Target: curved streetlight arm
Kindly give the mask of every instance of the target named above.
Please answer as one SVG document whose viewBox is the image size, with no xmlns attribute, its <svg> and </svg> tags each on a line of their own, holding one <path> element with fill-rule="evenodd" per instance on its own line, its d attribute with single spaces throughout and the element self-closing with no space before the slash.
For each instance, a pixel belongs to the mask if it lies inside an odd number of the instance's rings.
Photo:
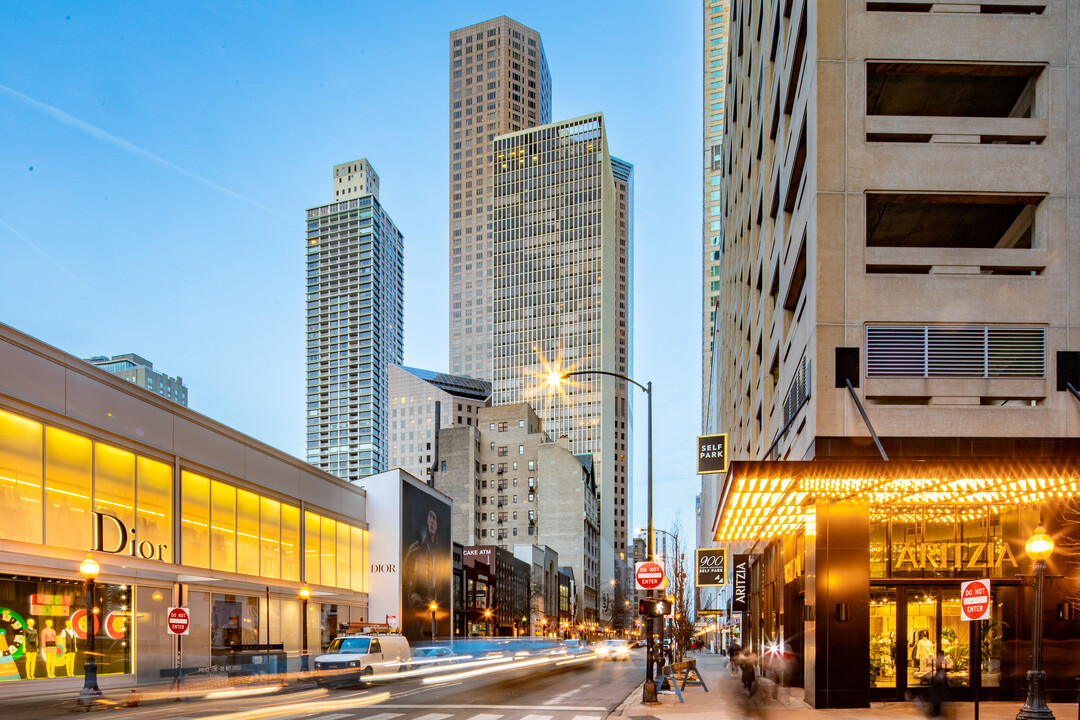
<svg viewBox="0 0 1080 720">
<path fill-rule="evenodd" d="M 651 383 L 647 386 L 640 383 L 625 375 L 613 372 L 600 370 L 580 370 L 578 371 L 570 371 L 561 373 L 559 377 L 564 379 L 572 376 L 593 375 L 604 375 L 624 380 L 638 387 L 651 396 Z"/>
<path fill-rule="evenodd" d="M 614 372 L 599 370 L 564 371 L 557 376 L 562 379 L 574 376 L 593 375 L 604 375 L 623 380 L 636 386 L 646 393 L 647 399 L 647 512 L 648 533 L 646 539 L 647 549 L 647 557 L 651 560 L 653 553 L 653 477 L 652 438 L 652 383 L 642 384 L 625 375 Z M 652 617 L 646 617 L 647 650 L 646 667 L 646 678 L 643 687 L 643 702 L 657 702 L 657 695 L 653 664 L 654 653 L 652 631 Z M 653 591 L 647 591 L 650 599 L 653 595 Z"/>
</svg>

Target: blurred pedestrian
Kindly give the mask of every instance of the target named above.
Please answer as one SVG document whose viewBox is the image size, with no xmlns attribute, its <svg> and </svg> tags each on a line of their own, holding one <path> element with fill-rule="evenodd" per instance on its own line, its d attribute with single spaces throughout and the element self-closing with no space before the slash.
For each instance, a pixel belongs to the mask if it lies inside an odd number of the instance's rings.
<svg viewBox="0 0 1080 720">
<path fill-rule="evenodd" d="M 753 653 L 748 651 L 741 654 L 738 661 L 741 672 L 741 681 L 748 696 L 754 696 L 757 690 L 758 685 L 756 677 L 756 657 Z"/>
<path fill-rule="evenodd" d="M 943 654 L 939 652 L 935 659 L 928 697 L 927 710 L 927 716 L 931 718 L 942 717 L 943 706 L 947 698 L 948 690 L 948 675 L 946 665 L 946 660 Z"/>
<path fill-rule="evenodd" d="M 729 669 L 733 677 L 737 677 L 738 670 L 737 659 L 742 649 L 740 645 L 737 642 L 733 641 L 727 646 L 727 654 L 729 661 Z"/>
</svg>

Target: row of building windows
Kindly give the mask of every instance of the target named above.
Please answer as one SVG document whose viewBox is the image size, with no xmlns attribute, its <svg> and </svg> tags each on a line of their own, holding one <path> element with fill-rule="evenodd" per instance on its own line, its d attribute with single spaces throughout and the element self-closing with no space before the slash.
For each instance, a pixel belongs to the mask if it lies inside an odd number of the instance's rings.
<svg viewBox="0 0 1080 720">
<path fill-rule="evenodd" d="M 177 560 L 173 546 L 173 466 L 144 456 L 0 410 L 0 498 L 6 511 L 0 515 L 0 538 L 79 550 L 93 548 L 172 563 Z M 181 535 L 180 559 L 183 565 L 292 581 L 301 581 L 301 551 L 306 552 L 306 582 L 367 592 L 367 531 L 311 512 L 304 512 L 305 531 L 302 544 L 299 507 L 201 475 L 183 470 L 179 502 Z M 96 520 L 94 512 L 117 519 Z"/>
</svg>

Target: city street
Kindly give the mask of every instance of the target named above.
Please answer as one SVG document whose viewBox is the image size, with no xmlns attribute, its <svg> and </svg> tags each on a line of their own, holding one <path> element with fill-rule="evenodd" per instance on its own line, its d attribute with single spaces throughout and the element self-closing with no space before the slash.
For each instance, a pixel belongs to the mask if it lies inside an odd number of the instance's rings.
<svg viewBox="0 0 1080 720">
<path fill-rule="evenodd" d="M 637 687 L 644 677 L 644 650 L 636 650 L 629 662 L 596 661 L 572 668 L 507 679 L 478 677 L 463 681 L 425 686 L 414 680 L 378 688 L 302 689 L 270 695 L 244 695 L 241 689 L 233 697 L 194 697 L 187 702 L 155 701 L 136 708 L 115 708 L 103 711 L 107 717 L 128 720 L 188 719 L 193 720 L 243 720 L 304 718 L 318 720 L 603 720 Z M 26 702 L 5 716 L 9 720 L 52 717 L 72 711 L 73 702 L 47 704 Z"/>
</svg>

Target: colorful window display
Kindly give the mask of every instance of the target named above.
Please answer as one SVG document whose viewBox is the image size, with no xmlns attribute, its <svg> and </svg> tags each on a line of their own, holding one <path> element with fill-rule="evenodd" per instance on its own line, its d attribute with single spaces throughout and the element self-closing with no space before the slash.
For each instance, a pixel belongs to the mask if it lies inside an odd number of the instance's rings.
<svg viewBox="0 0 1080 720">
<path fill-rule="evenodd" d="M 85 591 L 83 583 L 21 576 L 0 575 L 0 682 L 61 677 L 82 676 L 88 628 Z M 130 636 L 131 586 L 99 584 L 94 589 L 93 629 L 99 674 L 131 673 Z"/>
</svg>

